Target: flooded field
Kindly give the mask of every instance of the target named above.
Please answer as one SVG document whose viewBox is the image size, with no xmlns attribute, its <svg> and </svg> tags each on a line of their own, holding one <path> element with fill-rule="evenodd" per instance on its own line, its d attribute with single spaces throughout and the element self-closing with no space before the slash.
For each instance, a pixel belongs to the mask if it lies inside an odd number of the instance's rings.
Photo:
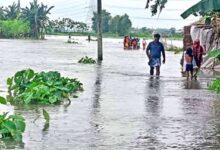
<svg viewBox="0 0 220 150">
<path fill-rule="evenodd" d="M 212 75 L 205 72 L 201 73 L 198 81 L 187 81 L 181 75 L 181 71 L 180 62 L 181 54 L 176 55 L 171 52 L 167 52 L 167 63 L 162 67 L 160 79 L 150 77 L 145 52 L 141 50 L 137 51 L 123 51 L 121 40 L 111 39 L 104 39 L 104 60 L 101 64 L 93 65 L 84 65 L 76 63 L 81 57 L 86 56 L 96 58 L 96 42 L 87 43 L 84 37 L 74 37 L 80 44 L 66 44 L 67 37 L 49 37 L 44 41 L 14 40 L 0 40 L 1 47 L 0 64 L 0 95 L 7 95 L 6 81 L 7 77 L 14 75 L 15 72 L 22 69 L 31 68 L 37 71 L 50 70 L 60 71 L 63 76 L 67 76 L 73 78 L 78 78 L 84 85 L 85 92 L 79 93 L 79 99 L 72 99 L 72 104 L 68 107 L 62 106 L 50 106 L 44 108 L 49 112 L 51 117 L 49 130 L 43 131 L 45 121 L 41 118 L 34 123 L 34 121 L 41 113 L 39 108 L 35 106 L 29 107 L 9 107 L 3 108 L 1 105 L 1 111 L 8 109 L 17 113 L 21 113 L 26 119 L 27 128 L 24 135 L 22 144 L 13 143 L 6 141 L 0 143 L 0 149 L 33 150 L 86 150 L 90 149 L 111 150 L 134 149 L 143 150 L 148 149 L 155 150 L 166 149 L 170 150 L 211 149 L 220 149 L 220 116 L 218 112 L 220 109 L 220 99 L 218 95 L 210 93 L 207 89 L 207 86 L 212 79 Z"/>
</svg>

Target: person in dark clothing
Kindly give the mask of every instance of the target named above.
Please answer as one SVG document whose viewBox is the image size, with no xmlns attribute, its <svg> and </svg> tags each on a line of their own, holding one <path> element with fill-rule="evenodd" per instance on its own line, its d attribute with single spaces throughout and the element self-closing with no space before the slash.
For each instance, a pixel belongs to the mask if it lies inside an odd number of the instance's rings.
<svg viewBox="0 0 220 150">
<path fill-rule="evenodd" d="M 88 38 L 89 44 L 91 40 L 91 35 L 89 33 Z"/>
<path fill-rule="evenodd" d="M 149 63 L 148 63 L 150 67 L 150 75 L 154 75 L 154 68 L 156 68 L 156 75 L 159 76 L 160 76 L 160 72 L 161 60 L 161 52 L 163 56 L 163 63 L 164 65 L 166 60 L 165 56 L 165 52 L 163 44 L 159 41 L 160 39 L 160 34 L 155 34 L 154 37 L 154 41 L 150 42 L 146 50 L 146 53 L 149 59 Z"/>
</svg>

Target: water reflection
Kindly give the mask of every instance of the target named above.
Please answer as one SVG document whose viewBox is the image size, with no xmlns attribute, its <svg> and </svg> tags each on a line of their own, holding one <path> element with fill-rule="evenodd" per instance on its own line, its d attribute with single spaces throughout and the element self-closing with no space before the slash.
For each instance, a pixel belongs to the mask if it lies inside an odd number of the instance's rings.
<svg viewBox="0 0 220 150">
<path fill-rule="evenodd" d="M 159 78 L 155 78 L 151 77 L 149 80 L 148 85 L 146 88 L 146 97 L 145 104 L 147 111 L 147 113 L 154 114 L 159 114 L 160 102 L 160 80 Z"/>
<path fill-rule="evenodd" d="M 94 148 L 98 145 L 100 145 L 99 140 L 102 139 L 100 133 L 102 123 L 101 122 L 100 107 L 101 107 L 100 103 L 100 99 L 102 91 L 101 84 L 102 86 L 102 66 L 101 62 L 98 62 L 96 69 L 96 77 L 94 85 L 94 92 L 93 90 L 94 95 L 92 100 L 91 117 L 90 123 L 91 125 L 90 145 L 90 146 Z"/>
<path fill-rule="evenodd" d="M 145 108 L 146 112 L 145 119 L 145 129 L 140 133 L 140 137 L 138 139 L 138 147 L 143 147 L 141 146 L 145 145 L 150 149 L 157 149 L 155 148 L 159 145 L 159 141 L 158 136 L 160 133 L 160 118 L 161 106 L 161 102 L 162 100 L 160 96 L 161 94 L 160 85 L 161 87 L 160 82 L 161 82 L 159 78 L 155 78 L 151 77 L 151 78 L 147 80 L 145 91 Z"/>
<path fill-rule="evenodd" d="M 215 77 L 220 75 L 220 71 L 218 71 L 210 69 L 202 69 L 201 72 L 202 75 L 206 77 Z"/>
<path fill-rule="evenodd" d="M 0 143 L 0 150 L 2 150 L 7 149 L 5 150 L 9 149 L 7 150 L 18 149 L 24 149 L 24 144 L 22 141 L 21 143 L 15 142 L 11 140 L 1 140 Z"/>
<path fill-rule="evenodd" d="M 184 84 L 184 89 L 201 89 L 201 86 L 199 81 L 191 80 L 187 80 L 189 81 L 185 81 Z"/>
<path fill-rule="evenodd" d="M 102 74 L 101 70 L 102 66 L 101 62 L 98 62 L 96 69 L 96 78 L 94 88 L 94 93 L 93 104 L 93 108 L 100 108 L 100 104 L 99 100 L 100 102 L 101 91 L 102 75 Z"/>
</svg>

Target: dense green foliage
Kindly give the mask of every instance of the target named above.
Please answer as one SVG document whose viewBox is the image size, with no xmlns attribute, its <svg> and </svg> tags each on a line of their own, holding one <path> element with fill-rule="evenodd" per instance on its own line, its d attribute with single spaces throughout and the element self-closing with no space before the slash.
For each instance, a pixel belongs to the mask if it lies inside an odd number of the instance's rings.
<svg viewBox="0 0 220 150">
<path fill-rule="evenodd" d="M 88 58 L 90 57 L 86 56 L 82 58 L 78 61 L 78 63 L 87 64 L 95 64 L 97 62 L 92 58 Z"/>
<path fill-rule="evenodd" d="M 13 104 L 59 104 L 65 100 L 63 99 L 69 99 L 70 95 L 79 90 L 82 90 L 82 83 L 81 83 L 76 79 L 72 79 L 61 77 L 61 74 L 57 72 L 44 72 L 36 73 L 32 70 L 30 69 L 26 69 L 28 70 L 23 70 L 16 73 L 13 77 L 9 78 L 8 78 L 7 82 L 8 88 L 10 95 L 9 101 Z"/>
<path fill-rule="evenodd" d="M 0 104 L 6 105 L 7 104 L 7 100 L 3 97 L 0 96 Z"/>
<path fill-rule="evenodd" d="M 114 17 L 112 17 L 110 13 L 105 10 L 103 10 L 102 13 L 102 32 L 105 33 L 109 32 L 112 33 L 116 33 L 120 35 L 120 36 L 124 36 L 124 35 L 128 34 L 132 26 L 132 23 L 128 15 L 126 14 L 121 16 L 117 15 Z M 97 13 L 94 13 L 94 15 L 92 19 L 93 25 L 92 24 L 92 28 L 96 33 L 97 31 Z"/>
<path fill-rule="evenodd" d="M 9 22 L 6 22 L 4 27 L 8 29 L 8 28 L 14 33 L 8 33 L 8 31 L 3 29 L 1 29 L 1 32 L 4 32 L 3 38 L 4 37 L 8 38 L 8 35 L 10 38 L 15 36 L 17 38 L 18 33 L 10 28 L 12 27 L 18 27 L 22 26 L 23 28 L 22 24 L 24 24 L 26 30 L 27 29 L 28 29 L 28 34 L 26 34 L 27 36 L 32 37 L 38 39 L 40 38 L 43 39 L 46 31 L 46 29 L 49 24 L 49 19 L 48 14 L 50 14 L 50 10 L 54 7 L 47 7 L 49 6 L 42 4 L 44 3 L 38 4 L 38 0 L 32 0 L 34 1 L 30 3 L 30 7 L 21 8 L 19 2 L 18 4 L 14 3 L 13 4 L 9 6 L 4 8 L 2 7 L 0 7 L 0 20 L 4 20 Z M 28 24 L 29 28 L 27 28 L 27 26 Z M 15 19 L 16 21 L 16 22 L 14 21 Z M 20 35 L 23 36 L 23 34 Z M 4 35 L 6 34 L 7 36 Z"/>
<path fill-rule="evenodd" d="M 4 11 L 3 7 L 0 7 L 0 20 L 3 20 L 5 17 Z"/>
<path fill-rule="evenodd" d="M 19 115 L 9 115 L 8 117 L 8 113 L 3 113 L 5 114 L 0 115 L 0 138 L 3 139 L 11 139 L 11 138 L 15 140 L 16 141 L 21 141 L 22 139 L 22 134 L 25 130 L 26 124 L 25 126 L 25 121 L 23 117 Z"/>
<path fill-rule="evenodd" d="M 32 0 L 34 1 L 30 3 L 30 7 L 22 8 L 22 15 L 21 13 L 22 18 L 29 21 L 31 26 L 31 33 L 30 31 L 31 36 L 36 38 L 39 39 L 39 38 L 43 39 L 45 34 L 46 28 L 49 23 L 49 17 L 46 15 L 50 14 L 50 10 L 54 8 L 54 6 L 52 6 L 48 8 L 48 6 L 43 4 L 42 2 L 40 6 L 40 3 L 39 5 L 37 0 Z"/>
<path fill-rule="evenodd" d="M 219 60 L 220 60 L 220 49 L 215 49 L 217 50 L 210 51 L 208 54 L 209 57 L 213 57 Z"/>
<path fill-rule="evenodd" d="M 220 93 L 220 77 L 218 78 L 212 82 L 210 86 L 209 85 L 209 89 L 218 93 Z M 218 60 L 220 60 L 220 49 L 215 49 L 217 50 L 210 51 L 208 54 L 209 57 L 212 57 Z"/>
<path fill-rule="evenodd" d="M 62 33 L 69 32 L 86 32 L 88 31 L 88 27 L 87 24 L 86 24 L 82 22 L 78 22 L 73 20 L 69 18 L 64 18 L 60 19 L 54 20 L 49 21 L 49 26 L 47 27 L 47 31 L 50 33 L 60 33 L 64 32 Z"/>
<path fill-rule="evenodd" d="M 105 10 L 102 10 L 102 32 L 105 33 L 110 31 L 110 23 L 109 25 L 111 18 L 111 14 Z M 95 12 L 93 13 L 92 24 L 92 28 L 96 33 L 97 31 L 97 21 L 98 17 L 97 16 L 97 12 Z"/>
<path fill-rule="evenodd" d="M 29 25 L 29 23 L 25 21 L 14 19 L 16 20 L 0 20 L 0 36 L 6 38 L 18 38 L 23 37 L 28 34 L 30 30 Z"/>
<path fill-rule="evenodd" d="M 220 93 L 220 77 L 218 78 L 211 83 L 211 85 L 209 85 L 209 90 L 219 93 Z"/>
</svg>

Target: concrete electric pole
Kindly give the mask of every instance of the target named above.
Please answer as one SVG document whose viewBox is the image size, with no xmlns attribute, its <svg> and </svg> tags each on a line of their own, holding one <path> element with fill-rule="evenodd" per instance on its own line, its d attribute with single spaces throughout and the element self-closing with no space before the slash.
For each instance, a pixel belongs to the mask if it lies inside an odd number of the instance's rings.
<svg viewBox="0 0 220 150">
<path fill-rule="evenodd" d="M 102 36 L 102 0 L 97 0 L 97 32 L 98 36 L 97 34 L 98 42 L 98 61 L 102 61 L 103 59 L 103 51 Z"/>
</svg>

